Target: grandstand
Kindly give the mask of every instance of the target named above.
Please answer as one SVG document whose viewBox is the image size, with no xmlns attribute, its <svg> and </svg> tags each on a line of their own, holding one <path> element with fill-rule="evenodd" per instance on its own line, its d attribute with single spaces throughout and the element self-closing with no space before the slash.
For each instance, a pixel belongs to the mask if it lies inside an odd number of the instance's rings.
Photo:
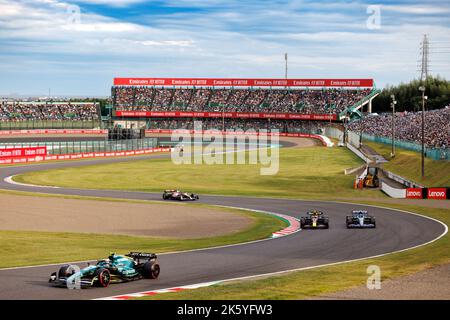
<svg viewBox="0 0 450 320">
<path fill-rule="evenodd" d="M 379 91 L 373 88 L 373 81 L 369 79 L 204 79 L 130 78 L 115 78 L 111 93 L 115 121 L 146 120 L 147 128 L 162 129 L 170 127 L 175 128 L 191 128 L 194 119 L 202 119 L 207 127 L 222 128 L 250 127 L 255 128 L 276 128 L 286 131 L 298 131 L 305 126 L 300 122 L 305 120 L 324 121 L 341 121 L 351 109 L 351 116 L 361 114 L 358 110 L 368 103 L 368 110 L 371 111 L 371 103 Z"/>
<path fill-rule="evenodd" d="M 429 148 L 447 149 L 450 145 L 450 105 L 440 109 L 425 111 L 425 145 Z M 405 142 L 420 145 L 422 137 L 421 134 L 422 112 L 398 112 L 395 116 L 396 139 L 400 142 Z M 382 138 L 392 138 L 392 127 L 385 124 L 392 123 L 392 113 L 384 113 L 379 115 L 374 114 L 369 115 L 358 121 L 354 121 L 348 124 L 348 129 L 357 132 L 362 132 L 367 135 Z"/>
<path fill-rule="evenodd" d="M 0 102 L 0 130 L 9 129 L 25 129 L 74 128 L 92 128 L 100 126 L 100 107 L 99 103 L 89 102 L 72 102 L 64 101 L 60 102 L 46 101 L 21 101 L 9 100 Z"/>
<path fill-rule="evenodd" d="M 82 102 L 39 102 L 11 101 L 5 101 L 0 104 L 0 117 L 2 121 L 6 121 L 49 120 L 71 120 L 90 121 L 99 119 L 100 111 L 98 103 Z"/>
</svg>

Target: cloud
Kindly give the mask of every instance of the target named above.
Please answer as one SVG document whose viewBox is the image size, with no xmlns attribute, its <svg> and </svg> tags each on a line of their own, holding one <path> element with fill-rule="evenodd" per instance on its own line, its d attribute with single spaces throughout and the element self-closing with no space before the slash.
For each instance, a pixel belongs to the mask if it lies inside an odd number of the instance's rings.
<svg viewBox="0 0 450 320">
<path fill-rule="evenodd" d="M 83 0 L 67 2 L 56 0 L 17 1 L 0 0 L 0 66 L 3 75 L 0 81 L 3 92 L 34 89 L 42 86 L 55 92 L 81 94 L 95 92 L 107 95 L 113 76 L 246 77 L 284 77 L 284 53 L 289 52 L 289 76 L 294 77 L 374 77 L 379 85 L 404 81 L 417 76 L 416 67 L 419 43 L 424 32 L 429 33 L 431 40 L 450 41 L 449 23 L 429 16 L 418 16 L 414 13 L 413 21 L 409 12 L 401 12 L 393 5 L 385 5 L 392 10 L 382 10 L 381 29 L 375 31 L 366 29 L 366 3 L 355 1 L 342 4 L 335 2 L 313 3 L 309 1 L 287 2 L 276 0 L 270 2 L 229 0 L 201 1 L 190 2 L 182 0 L 164 2 L 166 6 L 184 6 L 195 5 L 204 9 L 199 11 L 182 10 L 158 11 L 128 17 L 125 9 L 123 17 L 114 18 L 87 10 L 81 4 L 81 13 L 78 20 L 69 8 L 74 3 L 89 2 Z M 139 0 L 119 1 L 140 13 Z M 93 0 L 101 5 L 104 0 Z"/>
<path fill-rule="evenodd" d="M 95 5 L 101 5 L 115 7 L 128 7 L 128 6 L 136 4 L 145 2 L 145 0 L 75 0 L 70 2 L 75 3 L 81 3 Z"/>
<path fill-rule="evenodd" d="M 446 14 L 450 13 L 450 8 L 442 6 L 419 5 L 382 5 L 382 10 L 391 11 L 401 13 L 419 15 L 429 15 L 442 14 Z"/>
</svg>

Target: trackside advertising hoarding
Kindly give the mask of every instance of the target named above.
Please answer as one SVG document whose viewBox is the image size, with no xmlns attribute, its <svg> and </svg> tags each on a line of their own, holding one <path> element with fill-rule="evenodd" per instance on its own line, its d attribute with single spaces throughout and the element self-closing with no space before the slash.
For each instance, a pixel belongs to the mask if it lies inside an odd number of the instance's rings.
<svg viewBox="0 0 450 320">
<path fill-rule="evenodd" d="M 62 134 L 84 134 L 88 135 L 99 134 L 106 134 L 109 130 L 97 129 L 32 129 L 28 130 L 0 130 L 0 136 L 19 135 L 40 135 L 53 134 L 57 135 Z"/>
<path fill-rule="evenodd" d="M 14 148 L 4 148 L 0 149 L 0 159 L 11 159 L 16 158 L 27 157 L 46 156 L 47 152 L 47 148 L 45 146 L 43 147 L 36 147 Z"/>
<path fill-rule="evenodd" d="M 443 200 L 447 198 L 447 189 L 445 188 L 428 188 L 427 193 L 427 197 L 428 199 L 432 199 Z"/>
<path fill-rule="evenodd" d="M 116 117 L 131 118 L 142 118 L 153 117 L 160 118 L 169 117 L 178 118 L 182 117 L 193 118 L 228 118 L 251 119 L 275 119 L 298 120 L 337 120 L 337 114 L 308 114 L 286 113 L 253 113 L 231 112 L 180 112 L 182 111 L 167 112 L 134 111 L 116 111 Z"/>
<path fill-rule="evenodd" d="M 373 87 L 373 79 L 260 79 L 238 78 L 121 78 L 114 78 L 114 86 L 187 86 L 230 87 L 363 87 L 368 88 Z"/>
<path fill-rule="evenodd" d="M 154 148 L 139 150 L 122 151 L 112 152 L 97 152 L 79 153 L 73 154 L 53 155 L 33 156 L 10 158 L 4 159 L 0 158 L 0 165 L 4 165 L 24 163 L 33 163 L 43 161 L 69 160 L 73 160 L 91 158 L 118 157 L 134 156 L 138 155 L 142 155 L 160 152 L 168 152 L 172 149 L 167 147 L 165 148 Z"/>
<path fill-rule="evenodd" d="M 423 193 L 421 188 L 408 188 L 406 191 L 406 198 L 413 199 L 422 199 L 423 197 Z"/>
<path fill-rule="evenodd" d="M 440 187 L 442 188 L 410 188 L 406 189 L 406 198 L 413 199 L 426 199 L 441 200 L 450 199 L 450 188 Z"/>
</svg>

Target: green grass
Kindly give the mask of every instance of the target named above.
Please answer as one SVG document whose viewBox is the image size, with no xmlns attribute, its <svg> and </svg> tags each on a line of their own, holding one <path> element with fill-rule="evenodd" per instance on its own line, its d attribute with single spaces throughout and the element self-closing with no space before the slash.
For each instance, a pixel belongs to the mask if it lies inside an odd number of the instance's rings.
<svg viewBox="0 0 450 320">
<path fill-rule="evenodd" d="M 391 146 L 385 144 L 366 141 L 365 144 L 376 151 L 390 162 L 383 164 L 383 168 L 401 176 L 426 186 L 433 187 L 445 187 L 450 186 L 450 161 L 440 160 L 434 160 L 429 158 L 425 158 L 425 178 L 422 180 L 421 173 L 421 154 L 417 153 L 417 152 L 396 148 L 396 156 L 392 159 L 390 158 Z"/>
<path fill-rule="evenodd" d="M 65 262 L 69 261 L 92 260 L 102 258 L 111 252 L 124 253 L 131 251 L 142 251 L 159 253 L 193 249 L 233 244 L 268 238 L 273 232 L 284 228 L 288 225 L 286 221 L 271 215 L 224 208 L 216 208 L 216 210 L 225 210 L 248 216 L 253 220 L 251 226 L 244 230 L 227 235 L 198 239 L 175 239 L 131 236 L 52 232 L 18 231 L 0 231 L 0 268 Z"/>
<path fill-rule="evenodd" d="M 168 293 L 152 297 L 147 297 L 142 299 L 180 299 L 184 300 L 231 299 L 237 300 L 252 299 L 303 299 L 364 285 L 368 277 L 366 270 L 369 265 L 378 265 L 381 270 L 382 281 L 424 270 L 434 266 L 450 263 L 450 238 L 448 234 L 432 244 L 414 249 L 377 258 L 370 259 L 301 271 L 293 272 L 285 275 L 256 280 L 251 280 L 222 284 L 204 288 L 176 293 Z M 450 225 L 450 209 L 440 209 L 403 205 L 397 205 L 369 202 L 365 202 L 369 204 L 387 206 L 423 214 L 437 219 Z"/>
<path fill-rule="evenodd" d="M 260 165 L 176 165 L 169 159 L 153 159 L 122 163 L 107 164 L 34 172 L 16 176 L 13 180 L 23 183 L 79 188 L 112 189 L 159 192 L 164 189 L 171 188 L 179 188 L 202 194 L 240 195 L 247 196 L 330 199 L 335 195 L 342 197 L 351 197 L 360 196 L 361 190 L 352 190 L 354 175 L 345 176 L 343 172 L 345 168 L 358 166 L 362 163 L 355 155 L 343 148 L 310 147 L 312 148 L 280 148 L 280 161 L 278 174 L 271 176 L 260 176 Z M 376 197 L 385 197 L 381 192 L 371 193 Z"/>
<path fill-rule="evenodd" d="M 208 166 L 175 166 L 167 159 L 140 160 L 132 163 L 122 163 L 37 172 L 16 177 L 17 182 L 85 188 L 122 189 L 144 191 L 160 191 L 166 188 L 176 187 L 200 193 L 273 197 L 286 197 L 310 199 L 327 199 L 371 197 L 372 201 L 357 200 L 358 202 L 395 208 L 416 212 L 433 217 L 450 225 L 450 209 L 440 209 L 388 203 L 383 203 L 385 197 L 380 191 L 366 192 L 352 189 L 354 175 L 344 176 L 343 169 L 351 167 L 355 167 L 361 164 L 360 160 L 345 148 L 333 148 L 314 147 L 302 149 L 298 148 L 280 149 L 280 172 L 274 176 L 260 176 L 258 165 Z M 365 284 L 367 278 L 366 269 L 368 265 L 375 264 L 380 266 L 384 280 L 416 272 L 437 265 L 450 263 L 450 241 L 448 235 L 432 244 L 419 248 L 378 258 L 314 269 L 258 280 L 237 282 L 173 294 L 158 295 L 156 299 L 300 299 L 324 294 Z M 398 156 L 390 165 L 398 166 L 399 171 L 393 171 L 401 175 L 402 169 L 407 173 L 412 171 L 415 153 L 411 155 L 411 160 L 407 151 L 399 150 Z M 444 167 L 437 167 L 436 172 L 443 170 L 432 179 L 448 180 L 448 168 L 445 163 Z M 407 165 L 395 162 L 403 158 Z"/>
</svg>

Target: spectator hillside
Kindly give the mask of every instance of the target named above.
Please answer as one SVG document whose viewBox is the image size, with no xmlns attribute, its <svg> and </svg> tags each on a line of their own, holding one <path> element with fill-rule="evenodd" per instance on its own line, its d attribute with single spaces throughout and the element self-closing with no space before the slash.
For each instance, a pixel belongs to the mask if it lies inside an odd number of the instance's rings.
<svg viewBox="0 0 450 320">
<path fill-rule="evenodd" d="M 313 90 L 299 89 L 227 89 L 205 88 L 165 88 L 143 87 L 113 87 L 112 92 L 113 103 L 117 111 L 200 111 L 249 112 L 285 113 L 321 114 L 340 112 L 359 101 L 370 93 L 371 89 L 356 90 L 340 89 L 317 89 Z"/>
<path fill-rule="evenodd" d="M 435 148 L 448 148 L 450 145 L 450 104 L 444 108 L 425 112 L 425 143 L 428 147 Z M 421 144 L 421 139 L 422 112 L 403 112 L 395 114 L 395 136 L 397 140 L 401 140 Z M 392 129 L 391 125 L 392 119 L 392 113 L 384 113 L 386 114 L 364 116 L 363 120 L 351 122 L 348 126 L 349 130 L 360 132 L 362 130 L 363 132 L 371 135 L 390 138 L 392 135 Z"/>
<path fill-rule="evenodd" d="M 96 103 L 64 102 L 29 102 L 9 101 L 0 103 L 0 119 L 3 121 L 21 121 L 56 120 L 60 121 L 64 120 L 83 121 L 99 120 L 99 109 Z"/>
</svg>

